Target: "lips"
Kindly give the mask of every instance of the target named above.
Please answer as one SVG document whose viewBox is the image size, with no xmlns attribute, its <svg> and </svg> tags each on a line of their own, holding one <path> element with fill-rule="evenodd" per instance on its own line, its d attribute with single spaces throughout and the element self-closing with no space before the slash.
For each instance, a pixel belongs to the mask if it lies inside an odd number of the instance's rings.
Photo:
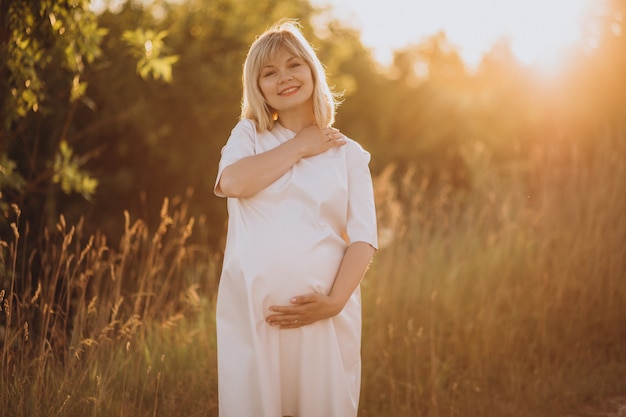
<svg viewBox="0 0 626 417">
<path fill-rule="evenodd" d="M 279 92 L 279 95 L 289 95 L 298 91 L 300 87 L 295 86 L 293 87 L 289 87 L 284 89 Z"/>
</svg>

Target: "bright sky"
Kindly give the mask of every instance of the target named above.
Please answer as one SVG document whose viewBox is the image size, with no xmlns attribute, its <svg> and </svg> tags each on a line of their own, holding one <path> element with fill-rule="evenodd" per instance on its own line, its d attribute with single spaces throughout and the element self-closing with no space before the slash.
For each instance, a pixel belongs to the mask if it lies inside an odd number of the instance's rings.
<svg viewBox="0 0 626 417">
<path fill-rule="evenodd" d="M 378 60 L 385 64 L 391 61 L 392 51 L 412 43 L 417 43 L 441 30 L 445 31 L 450 41 L 457 47 L 468 64 L 473 65 L 478 63 L 482 54 L 490 49 L 496 41 L 505 37 L 509 39 L 514 53 L 523 63 L 543 67 L 558 65 L 559 57 L 569 47 L 582 40 L 582 24 L 591 7 L 601 0 L 310 0 L 316 6 L 330 5 L 333 9 L 332 14 L 347 25 L 361 30 L 363 43 L 368 47 L 372 48 Z"/>
</svg>

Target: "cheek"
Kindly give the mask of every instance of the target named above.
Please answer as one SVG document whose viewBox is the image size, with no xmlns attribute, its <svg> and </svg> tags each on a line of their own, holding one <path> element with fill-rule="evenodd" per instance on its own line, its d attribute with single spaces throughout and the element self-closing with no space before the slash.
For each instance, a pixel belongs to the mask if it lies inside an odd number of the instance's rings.
<svg viewBox="0 0 626 417">
<path fill-rule="evenodd" d="M 308 66 L 305 70 L 306 76 L 309 80 L 313 81 L 313 70 L 309 67 Z"/>
<path fill-rule="evenodd" d="M 259 88 L 263 96 L 266 98 L 268 94 L 271 90 L 270 91 L 271 86 L 271 82 L 267 80 L 261 79 L 260 79 L 258 83 Z"/>
</svg>

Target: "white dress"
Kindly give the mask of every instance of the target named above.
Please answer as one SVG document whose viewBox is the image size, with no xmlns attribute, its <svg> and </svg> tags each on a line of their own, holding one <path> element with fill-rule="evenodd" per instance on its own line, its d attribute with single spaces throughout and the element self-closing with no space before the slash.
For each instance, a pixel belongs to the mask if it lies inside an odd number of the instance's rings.
<svg viewBox="0 0 626 417">
<path fill-rule="evenodd" d="M 361 316 L 360 289 L 356 290 L 340 314 L 332 318 L 295 329 L 281 329 L 265 322 L 271 305 L 290 305 L 290 297 L 314 292 L 329 293 L 345 251 L 350 242 L 363 241 L 377 247 L 376 218 L 371 177 L 368 166 L 370 155 L 349 138 L 347 144 L 312 157 L 302 159 L 271 185 L 249 198 L 228 198 L 229 223 L 222 274 L 219 285 L 217 304 L 218 383 L 220 417 L 353 417 L 357 415 L 360 385 L 361 362 L 360 358 Z M 224 168 L 242 158 L 269 150 L 294 137 L 295 133 L 278 124 L 269 132 L 258 133 L 252 120 L 242 120 L 234 128 L 222 152 L 216 187 Z"/>
</svg>

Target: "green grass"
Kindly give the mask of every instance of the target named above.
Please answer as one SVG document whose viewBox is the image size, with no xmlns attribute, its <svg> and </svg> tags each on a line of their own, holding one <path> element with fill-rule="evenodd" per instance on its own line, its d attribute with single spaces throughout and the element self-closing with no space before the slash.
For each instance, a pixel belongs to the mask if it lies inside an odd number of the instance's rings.
<svg viewBox="0 0 626 417">
<path fill-rule="evenodd" d="M 583 152 L 573 144 L 560 144 L 552 154 L 540 148 L 516 167 L 498 167 L 482 154 L 467 154 L 475 176 L 473 189 L 460 192 L 444 187 L 433 188 L 410 173 L 395 181 L 392 167 L 375 178 L 383 244 L 363 283 L 363 373 L 360 416 L 446 416 L 481 417 L 574 416 L 615 396 L 626 395 L 626 325 L 626 160 L 625 137 L 602 138 Z M 214 303 L 220 259 L 195 237 L 211 226 L 205 219 L 190 219 L 183 201 L 164 202 L 160 227 L 153 232 L 126 213 L 123 239 L 112 248 L 104 236 L 82 236 L 82 225 L 68 226 L 61 218 L 57 230 L 48 232 L 36 253 L 22 253 L 23 242 L 29 238 L 14 206 L 14 236 L 2 236 L 2 254 L 7 278 L 0 282 L 3 330 L 1 349 L 0 407 L 7 416 L 217 416 L 217 396 Z M 34 270 L 43 286 L 27 285 Z"/>
</svg>

